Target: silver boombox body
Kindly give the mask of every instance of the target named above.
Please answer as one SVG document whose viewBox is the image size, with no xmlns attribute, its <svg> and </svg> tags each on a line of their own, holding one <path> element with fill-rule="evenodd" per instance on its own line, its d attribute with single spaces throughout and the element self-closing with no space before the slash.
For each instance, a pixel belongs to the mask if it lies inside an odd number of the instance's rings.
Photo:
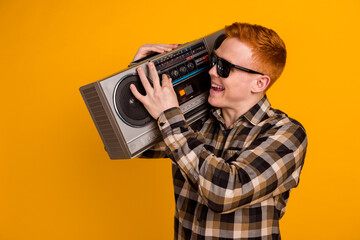
<svg viewBox="0 0 360 240">
<path fill-rule="evenodd" d="M 134 83 L 141 93 L 146 94 L 135 69 L 142 66 L 149 77 L 148 70 L 146 66 L 150 60 L 154 63 L 159 75 L 166 74 L 171 76 L 173 85 L 179 101 L 180 108 L 184 114 L 187 121 L 190 124 L 205 116 L 209 110 L 207 102 L 208 92 L 210 85 L 210 79 L 208 73 L 210 66 L 210 53 L 214 50 L 214 46 L 218 47 L 224 38 L 224 31 L 222 30 L 205 37 L 182 45 L 170 52 L 154 56 L 140 61 L 136 64 L 113 75 L 104 79 L 81 87 L 80 91 L 103 142 L 106 150 L 111 159 L 127 159 L 135 157 L 151 147 L 161 139 L 161 134 L 154 119 L 149 115 L 143 106 L 132 94 L 129 88 L 130 84 Z"/>
</svg>

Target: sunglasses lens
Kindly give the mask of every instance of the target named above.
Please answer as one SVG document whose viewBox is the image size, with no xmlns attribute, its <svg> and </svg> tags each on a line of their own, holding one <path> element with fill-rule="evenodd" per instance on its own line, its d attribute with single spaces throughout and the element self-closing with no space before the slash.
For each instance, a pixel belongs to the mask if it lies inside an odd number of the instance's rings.
<svg viewBox="0 0 360 240">
<path fill-rule="evenodd" d="M 215 64 L 217 65 L 216 70 L 217 68 L 217 73 L 220 77 L 225 78 L 227 78 L 229 75 L 231 67 L 231 64 L 225 60 L 222 59 L 218 57 L 214 54 L 212 54 L 211 59 L 211 64 L 212 68 Z"/>
<path fill-rule="evenodd" d="M 224 77 L 222 78 L 227 78 L 229 75 L 231 66 L 230 65 L 227 61 L 218 58 L 218 64 L 217 62 L 218 69 L 217 67 L 219 76 Z"/>
</svg>

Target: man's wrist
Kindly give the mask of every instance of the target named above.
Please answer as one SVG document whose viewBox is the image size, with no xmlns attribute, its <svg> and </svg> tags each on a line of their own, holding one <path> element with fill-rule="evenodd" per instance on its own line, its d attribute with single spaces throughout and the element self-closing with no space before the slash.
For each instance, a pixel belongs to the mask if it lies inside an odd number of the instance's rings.
<svg viewBox="0 0 360 240">
<path fill-rule="evenodd" d="M 171 131 L 172 126 L 176 126 L 177 127 L 186 124 L 184 114 L 183 116 L 182 112 L 179 107 L 174 107 L 170 108 L 161 113 L 157 119 L 157 123 L 160 130 L 163 134 L 164 134 L 169 131 Z"/>
</svg>

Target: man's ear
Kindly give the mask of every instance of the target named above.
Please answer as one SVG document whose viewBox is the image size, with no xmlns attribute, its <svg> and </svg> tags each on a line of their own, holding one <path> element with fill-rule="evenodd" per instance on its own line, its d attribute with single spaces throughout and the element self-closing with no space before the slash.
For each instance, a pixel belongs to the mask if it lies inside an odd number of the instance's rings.
<svg viewBox="0 0 360 240">
<path fill-rule="evenodd" d="M 255 93 L 264 92 L 269 85 L 270 83 L 270 77 L 266 75 L 262 75 L 255 79 L 254 78 L 254 83 L 251 89 L 252 92 Z"/>
</svg>

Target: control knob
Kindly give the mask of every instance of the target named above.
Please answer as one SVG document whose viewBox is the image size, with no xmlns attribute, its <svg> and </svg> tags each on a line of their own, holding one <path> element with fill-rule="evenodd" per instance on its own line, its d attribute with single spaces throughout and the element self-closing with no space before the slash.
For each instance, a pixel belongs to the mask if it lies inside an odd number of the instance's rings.
<svg viewBox="0 0 360 240">
<path fill-rule="evenodd" d="M 188 62 L 187 65 L 186 65 L 190 72 L 191 71 L 195 69 L 195 64 L 191 61 L 192 62 Z"/>
<path fill-rule="evenodd" d="M 179 75 L 179 71 L 177 69 L 173 69 L 170 73 L 172 77 L 173 78 L 177 78 Z"/>
<path fill-rule="evenodd" d="M 187 70 L 185 66 L 183 65 L 182 64 L 179 68 L 180 74 L 182 75 L 186 74 L 186 70 Z"/>
</svg>

